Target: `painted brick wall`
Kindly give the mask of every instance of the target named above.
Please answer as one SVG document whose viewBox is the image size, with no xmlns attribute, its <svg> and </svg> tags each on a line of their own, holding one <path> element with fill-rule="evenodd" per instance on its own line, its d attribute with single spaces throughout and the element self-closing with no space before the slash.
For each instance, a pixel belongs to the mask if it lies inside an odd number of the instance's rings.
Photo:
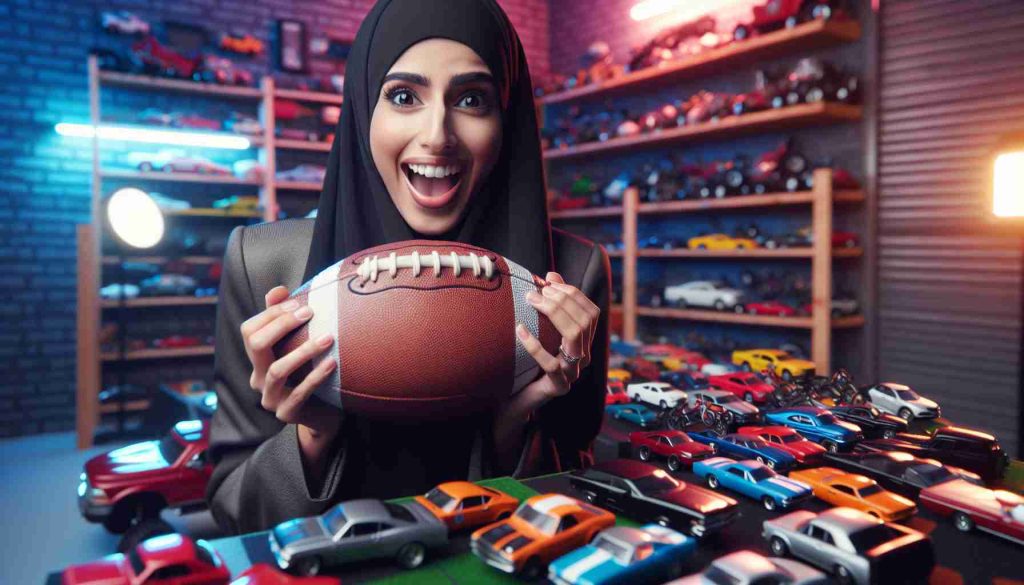
<svg viewBox="0 0 1024 585">
<path fill-rule="evenodd" d="M 68 119 L 88 120 L 86 57 L 88 48 L 117 42 L 98 30 L 99 14 L 106 9 L 128 9 L 152 23 L 167 20 L 199 24 L 214 32 L 236 28 L 266 39 L 273 19 L 287 18 L 305 21 L 310 33 L 326 32 L 339 37 L 352 37 L 373 3 L 367 0 L 180 0 L 172 2 L 70 0 L 5 0 L 0 6 L 0 121 L 0 437 L 69 430 L 74 427 L 76 323 L 75 223 L 89 222 L 91 156 L 88 143 L 59 137 L 53 132 L 54 123 Z M 548 4 L 546 0 L 500 0 L 520 34 L 534 75 L 545 74 L 549 68 Z M 127 109 L 164 104 L 160 97 L 131 97 L 119 104 Z M 266 72 L 265 62 L 252 61 L 254 72 Z"/>
</svg>

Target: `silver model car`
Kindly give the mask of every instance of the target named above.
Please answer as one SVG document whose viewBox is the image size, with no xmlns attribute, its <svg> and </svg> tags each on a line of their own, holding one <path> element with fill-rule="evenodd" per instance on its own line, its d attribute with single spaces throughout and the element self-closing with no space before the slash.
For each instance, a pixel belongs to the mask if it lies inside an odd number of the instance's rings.
<svg viewBox="0 0 1024 585">
<path fill-rule="evenodd" d="M 941 417 L 941 411 L 939 406 L 936 402 L 918 395 L 914 390 L 903 384 L 888 382 L 874 385 L 864 391 L 869 401 L 882 411 L 899 416 L 909 422 L 915 419 L 922 418 L 928 419 Z"/>
<path fill-rule="evenodd" d="M 415 568 L 423 562 L 427 548 L 446 546 L 449 539 L 446 525 L 421 505 L 413 501 L 396 504 L 374 499 L 358 499 L 339 504 L 331 508 L 323 515 L 289 520 L 278 525 L 269 532 L 269 543 L 278 565 L 283 569 L 306 575 L 317 575 L 323 567 L 359 560 L 387 557 L 395 558 L 400 565 L 406 568 Z"/>
<path fill-rule="evenodd" d="M 664 298 L 667 304 L 678 306 L 682 308 L 691 307 L 713 308 L 719 310 L 732 310 L 739 313 L 743 311 L 742 303 L 743 299 L 742 291 L 731 288 L 722 283 L 711 281 L 691 281 L 686 283 L 666 287 L 664 291 Z"/>
<path fill-rule="evenodd" d="M 798 558 L 833 573 L 841 583 L 912 583 L 926 581 L 934 566 L 934 551 L 930 540 L 923 534 L 898 524 L 886 523 L 861 511 L 845 507 L 835 507 L 819 514 L 803 510 L 763 522 L 763 534 L 773 554 L 784 557 L 788 552 Z"/>
<path fill-rule="evenodd" d="M 823 585 L 829 583 L 827 576 L 823 573 L 800 562 L 786 559 L 772 559 L 752 551 L 743 550 L 723 556 L 715 560 L 703 573 L 691 575 L 671 582 L 667 585 L 750 585 L 764 583 L 783 585 Z"/>
<path fill-rule="evenodd" d="M 735 422 L 741 423 L 757 422 L 760 417 L 760 410 L 753 404 L 745 401 L 728 391 L 716 389 L 704 389 L 690 391 L 691 401 L 699 398 L 703 400 L 707 403 L 711 403 L 719 405 L 733 414 Z"/>
</svg>

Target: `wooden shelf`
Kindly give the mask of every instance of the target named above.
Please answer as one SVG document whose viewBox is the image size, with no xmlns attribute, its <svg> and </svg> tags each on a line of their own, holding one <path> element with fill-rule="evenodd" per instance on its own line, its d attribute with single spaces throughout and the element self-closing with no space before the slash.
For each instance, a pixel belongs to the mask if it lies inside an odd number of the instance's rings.
<svg viewBox="0 0 1024 585">
<path fill-rule="evenodd" d="M 624 251 L 620 250 L 614 250 L 610 251 L 606 250 L 607 253 L 610 258 L 623 258 L 625 254 L 624 255 Z"/>
<path fill-rule="evenodd" d="M 638 257 L 655 258 L 723 258 L 736 259 L 759 258 L 769 259 L 776 258 L 813 258 L 813 249 L 809 247 L 798 247 L 796 248 L 778 248 L 774 249 L 762 248 L 739 250 L 719 250 L 697 249 L 640 249 L 636 252 Z M 839 248 L 832 251 L 833 258 L 850 258 L 862 256 L 862 248 Z"/>
<path fill-rule="evenodd" d="M 764 315 L 751 315 L 742 313 L 708 310 L 665 308 L 638 306 L 636 310 L 638 316 L 653 317 L 686 320 L 788 328 L 812 329 L 812 318 L 808 316 L 792 317 L 784 317 Z M 832 328 L 850 328 L 862 326 L 864 322 L 863 316 L 859 315 L 837 318 L 832 320 Z"/>
<path fill-rule="evenodd" d="M 343 95 L 325 92 L 285 89 L 275 89 L 274 93 L 275 97 L 303 101 L 340 105 L 343 100 Z"/>
<path fill-rule="evenodd" d="M 223 184 L 261 186 L 263 181 L 239 179 L 233 176 L 203 174 L 197 173 L 178 173 L 154 171 L 114 170 L 104 170 L 99 173 L 104 178 L 146 181 L 184 182 L 211 184 Z"/>
<path fill-rule="evenodd" d="M 717 122 L 709 122 L 626 137 L 613 138 L 603 142 L 596 142 L 560 149 L 549 149 L 543 152 L 544 159 L 554 160 L 575 158 L 586 155 L 606 154 L 624 150 L 653 148 L 661 146 L 729 137 L 772 130 L 791 129 L 805 126 L 859 120 L 862 115 L 862 106 L 837 103 L 818 102 L 810 104 L 802 104 L 724 118 Z"/>
<path fill-rule="evenodd" d="M 164 215 L 182 216 L 236 218 L 262 218 L 262 212 L 242 211 L 228 209 L 208 208 L 192 208 L 181 210 L 172 210 L 164 211 Z"/>
<path fill-rule="evenodd" d="M 319 142 L 298 140 L 276 139 L 275 144 L 276 148 L 281 149 L 310 151 L 329 152 L 331 148 L 331 142 Z"/>
<path fill-rule="evenodd" d="M 552 211 L 549 214 L 550 219 L 566 219 L 585 218 L 608 217 L 614 217 L 621 216 L 623 212 L 622 206 L 609 206 L 607 207 L 599 207 L 580 209 Z"/>
<path fill-rule="evenodd" d="M 210 305 L 216 305 L 218 297 L 216 296 L 201 297 L 179 296 L 164 296 L 162 297 L 143 297 L 127 299 L 123 302 L 126 308 L 156 307 L 175 306 Z M 120 306 L 120 301 L 113 299 L 103 299 L 101 302 L 101 308 L 116 308 Z"/>
<path fill-rule="evenodd" d="M 771 193 L 730 197 L 719 199 L 714 198 L 693 200 L 687 200 L 647 203 L 641 203 L 638 207 L 638 214 L 664 214 L 742 209 L 757 207 L 764 207 L 798 205 L 807 205 L 813 203 L 813 191 L 801 191 L 789 193 Z M 849 190 L 845 191 L 836 191 L 832 200 L 836 203 L 859 203 L 864 201 L 864 192 L 860 190 Z"/>
<path fill-rule="evenodd" d="M 176 79 L 109 71 L 99 71 L 99 81 L 105 84 L 165 91 L 173 91 L 220 96 L 225 97 L 258 99 L 262 97 L 261 89 L 250 87 L 230 86 Z"/>
<path fill-rule="evenodd" d="M 770 58 L 786 53 L 805 53 L 811 50 L 857 40 L 862 32 L 856 21 L 834 21 L 814 20 L 789 29 L 784 29 L 713 49 L 694 57 L 644 69 L 606 82 L 591 84 L 570 90 L 555 93 L 539 98 L 539 103 L 546 105 L 569 101 L 596 98 L 689 78 L 742 61 L 747 63 Z"/>
<path fill-rule="evenodd" d="M 284 181 L 279 181 L 275 183 L 277 189 L 285 190 L 306 191 L 321 191 L 323 186 L 319 183 Z"/>
<path fill-rule="evenodd" d="M 146 399 L 126 401 L 123 405 L 116 403 L 101 404 L 98 411 L 102 414 L 114 414 L 120 412 L 129 412 L 142 411 L 147 409 L 150 407 L 151 401 Z"/>
<path fill-rule="evenodd" d="M 177 348 L 155 348 L 129 351 L 125 353 L 125 361 L 130 361 L 150 359 L 161 359 L 182 357 L 207 356 L 214 354 L 214 346 L 193 346 L 195 347 Z M 101 354 L 101 359 L 106 362 L 119 361 L 117 352 L 106 352 Z"/>
<path fill-rule="evenodd" d="M 195 264 L 212 264 L 223 259 L 217 256 L 182 256 L 173 258 L 164 256 L 129 256 L 127 255 L 122 258 L 126 262 L 135 262 L 159 264 L 165 263 L 173 260 L 178 261 Z M 103 265 L 118 265 L 122 259 L 116 256 L 103 256 L 102 261 Z"/>
</svg>

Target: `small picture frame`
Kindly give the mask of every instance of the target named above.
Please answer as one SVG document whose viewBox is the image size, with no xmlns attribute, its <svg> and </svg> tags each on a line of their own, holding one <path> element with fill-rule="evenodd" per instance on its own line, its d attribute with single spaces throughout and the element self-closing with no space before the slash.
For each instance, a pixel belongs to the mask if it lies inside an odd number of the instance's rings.
<svg viewBox="0 0 1024 585">
<path fill-rule="evenodd" d="M 308 73 L 308 46 L 305 23 L 299 21 L 282 19 L 276 21 L 277 57 L 278 68 L 282 71 L 296 73 Z"/>
</svg>

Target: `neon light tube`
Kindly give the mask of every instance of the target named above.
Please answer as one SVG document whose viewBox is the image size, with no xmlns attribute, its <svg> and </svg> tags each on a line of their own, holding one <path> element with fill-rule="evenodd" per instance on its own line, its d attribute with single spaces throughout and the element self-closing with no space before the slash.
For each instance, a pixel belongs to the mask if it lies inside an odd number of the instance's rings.
<svg viewBox="0 0 1024 585">
<path fill-rule="evenodd" d="M 246 137 L 222 133 L 142 128 L 134 126 L 99 125 L 98 130 L 99 138 L 106 139 L 159 144 L 240 150 L 251 148 L 251 141 Z M 55 125 L 56 132 L 62 136 L 92 138 L 95 130 L 91 124 L 59 123 Z"/>
</svg>

